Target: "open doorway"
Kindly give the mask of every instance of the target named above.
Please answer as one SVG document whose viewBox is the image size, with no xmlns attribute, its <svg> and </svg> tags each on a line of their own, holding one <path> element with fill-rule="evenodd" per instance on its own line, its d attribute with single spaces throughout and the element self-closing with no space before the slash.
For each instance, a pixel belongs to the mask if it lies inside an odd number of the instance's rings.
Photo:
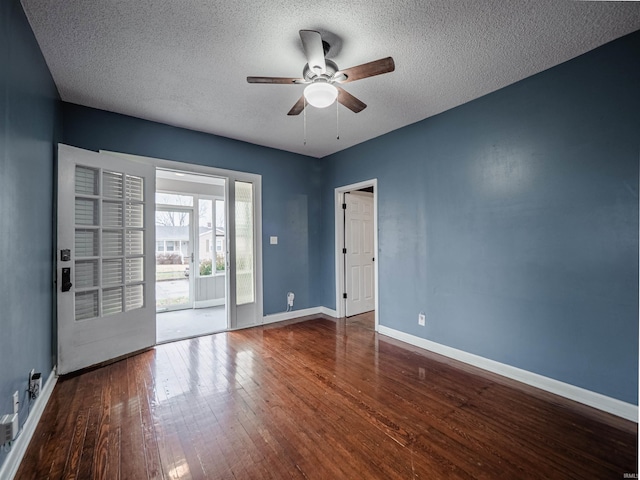
<svg viewBox="0 0 640 480">
<path fill-rule="evenodd" d="M 337 188 L 335 192 L 336 203 L 335 216 L 336 240 L 335 248 L 336 256 L 336 309 L 339 316 L 364 319 L 373 319 L 373 328 L 378 329 L 378 272 L 376 260 L 378 248 L 377 227 L 377 181 L 373 179 L 368 181 Z"/>
<path fill-rule="evenodd" d="M 162 169 L 156 169 L 156 338 L 159 343 L 222 331 L 228 328 L 226 304 L 226 285 L 227 255 L 225 179 L 212 176 Z"/>
</svg>

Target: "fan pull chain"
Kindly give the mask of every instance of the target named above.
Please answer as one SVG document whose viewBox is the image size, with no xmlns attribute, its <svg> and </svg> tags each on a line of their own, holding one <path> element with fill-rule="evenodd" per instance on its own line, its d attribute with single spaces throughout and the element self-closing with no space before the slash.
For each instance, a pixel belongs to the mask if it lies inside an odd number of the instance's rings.
<svg viewBox="0 0 640 480">
<path fill-rule="evenodd" d="M 303 138 L 305 147 L 307 143 L 306 124 L 306 114 L 307 110 L 306 105 L 307 107 L 306 101 L 306 97 L 303 97 Z"/>
<path fill-rule="evenodd" d="M 339 132 L 339 103 L 336 99 L 336 137 L 338 141 L 340 139 Z"/>
</svg>

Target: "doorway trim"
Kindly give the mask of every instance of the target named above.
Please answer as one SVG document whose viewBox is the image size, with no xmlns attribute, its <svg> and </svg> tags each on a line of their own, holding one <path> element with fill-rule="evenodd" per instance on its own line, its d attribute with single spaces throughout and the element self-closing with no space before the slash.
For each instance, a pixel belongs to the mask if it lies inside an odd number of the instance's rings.
<svg viewBox="0 0 640 480">
<path fill-rule="evenodd" d="M 227 279 L 225 297 L 228 303 L 227 314 L 227 331 L 254 326 L 260 326 L 263 322 L 263 259 L 262 236 L 262 175 L 253 173 L 232 170 L 216 167 L 138 155 L 106 150 L 99 150 L 99 153 L 123 157 L 135 161 L 150 164 L 157 168 L 225 178 L 225 200 L 227 200 L 226 210 L 227 236 L 231 230 L 229 214 L 231 210 L 229 204 L 236 199 L 230 196 L 230 183 L 236 181 L 252 183 L 254 187 L 254 225 L 255 239 L 254 243 L 255 267 L 255 324 L 238 326 L 237 319 L 231 318 L 231 309 L 236 307 L 231 307 L 231 289 L 236 287 Z M 236 259 L 227 255 L 227 265 Z M 229 237 L 227 237 L 227 249 L 229 249 Z"/>
<path fill-rule="evenodd" d="M 379 330 L 379 297 L 378 254 L 378 195 L 377 178 L 367 180 L 335 188 L 335 241 L 334 245 L 335 265 L 335 278 L 336 292 L 335 301 L 338 318 L 343 318 L 346 314 L 346 303 L 341 294 L 345 291 L 344 278 L 344 256 L 342 253 L 345 233 L 344 229 L 342 204 L 344 203 L 344 194 L 351 191 L 358 190 L 369 187 L 373 187 L 373 204 L 374 210 L 373 214 L 374 244 L 375 259 L 374 264 L 374 274 L 375 308 L 374 312 L 375 322 L 375 331 Z"/>
</svg>

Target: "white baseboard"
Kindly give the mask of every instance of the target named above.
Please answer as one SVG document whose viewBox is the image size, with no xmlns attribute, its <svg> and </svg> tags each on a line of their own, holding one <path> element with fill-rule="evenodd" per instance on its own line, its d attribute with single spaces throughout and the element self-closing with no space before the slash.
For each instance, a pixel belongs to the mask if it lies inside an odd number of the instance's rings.
<svg viewBox="0 0 640 480">
<path fill-rule="evenodd" d="M 316 315 L 321 313 L 320 307 L 313 307 L 309 308 L 300 310 L 295 310 L 287 312 L 282 312 L 274 314 L 264 316 L 262 324 L 268 324 L 288 320 L 294 319 L 310 315 Z"/>
<path fill-rule="evenodd" d="M 337 319 L 337 315 L 335 311 L 324 307 L 313 307 L 307 309 L 288 311 L 290 312 L 282 312 L 264 316 L 262 323 L 263 325 L 277 322 L 299 318 L 306 316 L 323 314 Z"/>
<path fill-rule="evenodd" d="M 471 365 L 506 377 L 601 410 L 634 422 L 638 423 L 638 406 L 544 376 L 466 352 L 419 337 L 384 326 L 379 324 L 379 333 L 421 348 Z"/>
<path fill-rule="evenodd" d="M 333 319 L 337 319 L 338 317 L 337 311 L 332 309 L 326 308 L 328 307 L 321 306 L 320 309 L 320 313 L 335 318 Z"/>
<path fill-rule="evenodd" d="M 54 389 L 57 380 L 56 369 L 54 367 L 34 404 L 32 409 L 19 435 L 16 439 L 0 470 L 0 479 L 5 480 L 11 480 L 15 477 L 28 446 L 46 406 Z"/>
</svg>

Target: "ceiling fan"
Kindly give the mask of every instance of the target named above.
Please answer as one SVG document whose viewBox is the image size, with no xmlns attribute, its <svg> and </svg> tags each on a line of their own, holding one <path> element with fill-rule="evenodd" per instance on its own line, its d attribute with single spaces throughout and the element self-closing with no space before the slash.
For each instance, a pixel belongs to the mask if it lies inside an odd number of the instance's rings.
<svg viewBox="0 0 640 480">
<path fill-rule="evenodd" d="M 349 93 L 338 85 L 394 71 L 395 65 L 392 57 L 388 57 L 346 69 L 340 70 L 334 61 L 324 58 L 330 47 L 328 43 L 323 41 L 319 32 L 310 30 L 300 30 L 300 36 L 305 54 L 308 62 L 304 67 L 301 78 L 271 77 L 261 77 L 251 76 L 247 77 L 247 83 L 280 84 L 307 84 L 303 96 L 296 102 L 287 115 L 299 115 L 304 109 L 307 103 L 318 108 L 325 108 L 337 101 L 357 114 L 365 108 L 367 105 Z"/>
</svg>

